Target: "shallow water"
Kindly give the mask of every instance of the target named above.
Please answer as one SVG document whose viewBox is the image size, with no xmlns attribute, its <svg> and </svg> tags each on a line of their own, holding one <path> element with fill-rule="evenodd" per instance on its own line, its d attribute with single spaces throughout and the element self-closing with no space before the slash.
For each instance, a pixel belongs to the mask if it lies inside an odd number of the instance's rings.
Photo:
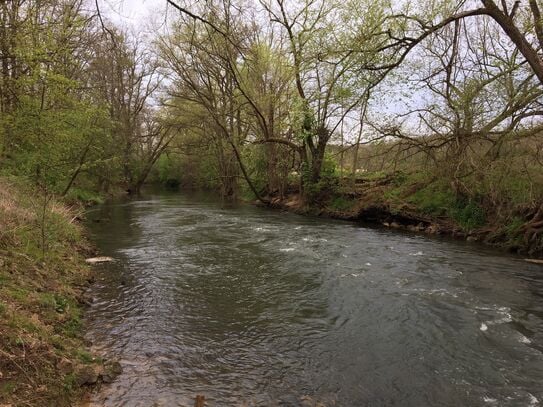
<svg viewBox="0 0 543 407">
<path fill-rule="evenodd" d="M 119 359 L 124 369 L 117 381 L 94 396 L 95 406 L 192 406 L 195 394 L 204 394 L 209 406 L 296 406 L 301 405 L 356 406 L 536 406 L 543 402 L 543 268 L 477 245 L 364 227 L 353 223 L 304 217 L 248 206 L 225 208 L 209 197 L 165 192 L 129 202 L 104 205 L 88 213 L 93 237 L 103 255 L 114 257 L 117 262 L 98 266 L 98 278 L 89 293 L 95 298 L 87 314 L 88 336 L 97 351 Z"/>
</svg>

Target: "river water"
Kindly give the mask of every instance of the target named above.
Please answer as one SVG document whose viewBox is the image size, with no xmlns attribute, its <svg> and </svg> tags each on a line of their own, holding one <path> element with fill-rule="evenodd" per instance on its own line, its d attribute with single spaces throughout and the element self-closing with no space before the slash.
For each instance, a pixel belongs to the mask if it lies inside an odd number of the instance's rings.
<svg viewBox="0 0 543 407">
<path fill-rule="evenodd" d="M 227 207 L 208 197 L 165 192 L 133 201 L 103 205 L 89 213 L 92 235 L 102 254 L 116 258 L 116 263 L 97 266 L 97 280 L 89 292 L 95 298 L 87 314 L 88 337 L 97 351 L 119 359 L 124 370 L 117 380 L 93 396 L 95 406 L 192 406 L 195 395 L 204 394 L 209 406 L 535 406 L 543 404 L 543 268 L 477 245 L 365 227 L 360 224 L 306 217 L 249 206 Z"/>
</svg>

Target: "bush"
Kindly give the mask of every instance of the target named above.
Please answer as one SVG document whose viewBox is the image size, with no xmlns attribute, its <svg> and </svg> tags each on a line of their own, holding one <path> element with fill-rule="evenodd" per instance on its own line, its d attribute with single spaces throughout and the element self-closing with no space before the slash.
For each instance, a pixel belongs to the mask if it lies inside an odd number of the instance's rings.
<svg viewBox="0 0 543 407">
<path fill-rule="evenodd" d="M 464 229 L 469 230 L 479 227 L 485 224 L 486 219 L 486 215 L 484 209 L 478 204 L 473 200 L 457 200 L 453 208 L 450 209 L 451 217 L 457 221 Z"/>
</svg>

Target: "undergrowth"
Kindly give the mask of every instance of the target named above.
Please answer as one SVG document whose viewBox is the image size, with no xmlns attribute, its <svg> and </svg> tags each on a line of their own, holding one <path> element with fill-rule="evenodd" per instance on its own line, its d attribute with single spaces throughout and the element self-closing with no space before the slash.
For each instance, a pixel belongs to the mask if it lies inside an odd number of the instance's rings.
<svg viewBox="0 0 543 407">
<path fill-rule="evenodd" d="M 0 405 L 25 406 L 69 406 L 82 389 L 73 385 L 73 372 L 61 372 L 58 365 L 61 361 L 75 365 L 84 349 L 81 337 L 81 310 L 78 300 L 81 289 L 88 278 L 88 270 L 84 265 L 82 254 L 86 249 L 80 226 L 75 224 L 76 214 L 54 199 L 46 201 L 40 194 L 17 179 L 0 179 Z"/>
</svg>

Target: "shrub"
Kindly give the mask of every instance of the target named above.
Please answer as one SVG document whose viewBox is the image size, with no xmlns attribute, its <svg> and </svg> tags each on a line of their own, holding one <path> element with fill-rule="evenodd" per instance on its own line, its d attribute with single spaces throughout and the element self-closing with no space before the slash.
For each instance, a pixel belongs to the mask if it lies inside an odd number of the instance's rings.
<svg viewBox="0 0 543 407">
<path fill-rule="evenodd" d="M 482 226 L 486 220 L 486 215 L 484 209 L 477 203 L 473 200 L 457 200 L 454 205 L 450 212 L 453 219 L 455 219 L 464 229 L 469 230 Z"/>
</svg>

